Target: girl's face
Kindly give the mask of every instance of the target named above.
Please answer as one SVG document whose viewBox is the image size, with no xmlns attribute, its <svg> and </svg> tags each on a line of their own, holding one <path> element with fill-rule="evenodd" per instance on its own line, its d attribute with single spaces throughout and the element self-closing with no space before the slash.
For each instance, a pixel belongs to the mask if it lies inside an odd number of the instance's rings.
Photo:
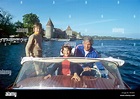
<svg viewBox="0 0 140 99">
<path fill-rule="evenodd" d="M 63 56 L 66 57 L 70 56 L 70 52 L 68 48 L 64 48 L 63 51 Z"/>
</svg>

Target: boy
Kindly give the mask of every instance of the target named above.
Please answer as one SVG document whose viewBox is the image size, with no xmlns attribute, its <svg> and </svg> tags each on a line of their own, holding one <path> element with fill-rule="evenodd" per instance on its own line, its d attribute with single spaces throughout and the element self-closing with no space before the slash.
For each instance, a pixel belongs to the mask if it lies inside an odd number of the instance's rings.
<svg viewBox="0 0 140 99">
<path fill-rule="evenodd" d="M 25 48 L 26 56 L 27 57 L 42 57 L 42 34 L 41 36 L 42 27 L 41 23 L 35 23 L 33 29 L 34 33 L 33 34 L 29 36 L 28 41 Z M 42 74 L 42 70 L 40 69 L 39 64 L 35 64 L 35 68 L 37 76 L 38 74 Z"/>
<path fill-rule="evenodd" d="M 41 33 L 42 27 L 41 23 L 35 23 L 35 24 L 33 28 L 34 34 L 33 34 L 29 36 L 27 44 L 25 49 L 26 51 L 26 56 L 28 57 L 32 57 L 30 56 L 35 57 L 42 57 L 42 37 Z"/>
</svg>

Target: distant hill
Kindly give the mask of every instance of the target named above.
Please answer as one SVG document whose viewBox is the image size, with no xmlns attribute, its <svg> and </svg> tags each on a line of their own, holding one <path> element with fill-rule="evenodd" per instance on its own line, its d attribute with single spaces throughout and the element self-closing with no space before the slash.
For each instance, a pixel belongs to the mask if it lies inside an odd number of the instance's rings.
<svg viewBox="0 0 140 99">
<path fill-rule="evenodd" d="M 140 39 L 134 39 L 134 38 L 126 38 L 127 37 L 97 36 L 96 34 L 95 36 L 90 36 L 90 37 L 92 37 L 94 40 L 140 40 Z M 83 35 L 82 37 L 84 37 Z M 88 35 L 89 36 L 89 35 Z"/>
</svg>

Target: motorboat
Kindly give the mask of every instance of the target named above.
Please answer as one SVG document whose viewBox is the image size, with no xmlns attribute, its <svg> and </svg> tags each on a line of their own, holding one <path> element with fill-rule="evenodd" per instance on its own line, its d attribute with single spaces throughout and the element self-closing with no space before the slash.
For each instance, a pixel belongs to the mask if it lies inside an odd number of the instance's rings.
<svg viewBox="0 0 140 99">
<path fill-rule="evenodd" d="M 75 89 L 80 90 L 84 89 L 85 90 L 129 90 L 130 88 L 122 79 L 121 75 L 118 69 L 119 66 L 124 66 L 122 65 L 126 62 L 124 60 L 118 59 L 112 57 L 102 58 L 97 58 L 77 57 L 47 57 L 41 58 L 27 57 L 23 57 L 21 61 L 21 65 L 22 65 L 18 75 L 17 76 L 14 83 L 7 88 L 10 89 L 21 89 L 19 90 L 26 89 L 45 89 L 49 90 L 58 89 L 66 89 L 71 90 Z M 92 64 L 93 66 L 92 70 L 93 70 L 96 72 L 94 76 L 83 76 L 82 74 L 84 71 L 80 73 L 80 81 L 75 81 L 74 79 L 70 79 L 72 78 L 72 75 L 58 75 L 58 70 L 56 70 L 50 78 L 46 79 L 43 78 L 46 76 L 47 72 L 53 68 L 54 64 L 64 62 L 62 61 L 66 60 L 70 62 L 78 64 L 79 66 L 87 64 Z M 98 68 L 97 63 L 101 63 L 104 67 L 105 69 L 102 70 Z M 36 72 L 36 67 L 38 67 L 41 71 L 38 75 Z"/>
</svg>

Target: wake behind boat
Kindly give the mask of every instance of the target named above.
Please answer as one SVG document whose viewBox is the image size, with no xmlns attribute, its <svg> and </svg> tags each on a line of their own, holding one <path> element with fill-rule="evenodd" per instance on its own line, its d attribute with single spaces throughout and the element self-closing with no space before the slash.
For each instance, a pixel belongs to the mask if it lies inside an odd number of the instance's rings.
<svg viewBox="0 0 140 99">
<path fill-rule="evenodd" d="M 12 85 L 7 88 L 10 89 L 90 89 L 94 90 L 99 89 L 97 90 L 108 89 L 114 89 L 112 90 L 122 89 L 126 90 L 131 88 L 122 80 L 120 73 L 118 69 L 118 66 L 123 66 L 124 62 L 124 61 L 120 59 L 111 58 L 94 58 L 76 57 L 70 57 L 66 58 L 60 57 L 56 57 L 38 58 L 28 57 L 24 57 L 21 62 L 22 66 L 20 71 L 15 81 Z M 54 64 L 64 62 L 62 61 L 67 60 L 73 63 L 79 64 L 79 65 L 83 64 L 87 64 L 91 63 L 93 64 L 93 68 L 92 69 L 96 71 L 96 74 L 93 76 L 82 76 L 83 71 L 80 76 L 81 80 L 79 81 L 78 82 L 70 78 L 72 77 L 71 75 L 67 76 L 63 75 L 58 75 L 57 73 L 58 71 L 56 70 L 52 76 L 51 78 L 45 79 L 44 78 L 47 73 L 54 65 Z M 105 68 L 105 70 L 99 70 L 97 65 L 95 65 L 99 62 L 101 62 Z M 37 64 L 42 72 L 40 74 L 36 74 L 36 72 L 35 68 Z"/>
</svg>

